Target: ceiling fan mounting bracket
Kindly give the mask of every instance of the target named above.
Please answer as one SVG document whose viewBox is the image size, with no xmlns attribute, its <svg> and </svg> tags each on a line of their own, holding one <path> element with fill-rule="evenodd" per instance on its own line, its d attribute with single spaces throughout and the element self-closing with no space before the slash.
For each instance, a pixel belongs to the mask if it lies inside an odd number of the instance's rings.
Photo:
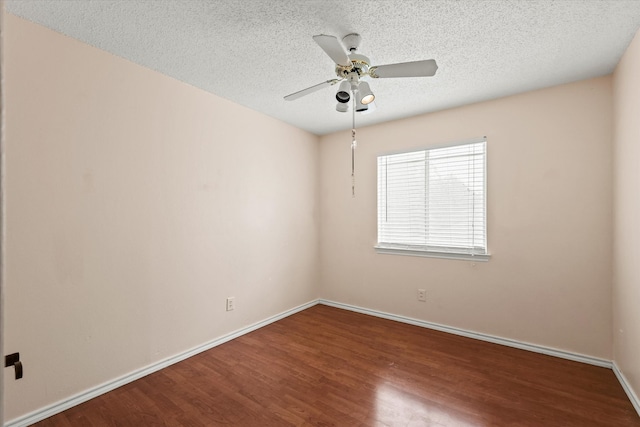
<svg viewBox="0 0 640 427">
<path fill-rule="evenodd" d="M 349 53 L 354 53 L 358 49 L 361 42 L 361 37 L 359 34 L 355 33 L 351 33 L 345 36 L 344 36 L 342 40 L 343 44 Z"/>
</svg>

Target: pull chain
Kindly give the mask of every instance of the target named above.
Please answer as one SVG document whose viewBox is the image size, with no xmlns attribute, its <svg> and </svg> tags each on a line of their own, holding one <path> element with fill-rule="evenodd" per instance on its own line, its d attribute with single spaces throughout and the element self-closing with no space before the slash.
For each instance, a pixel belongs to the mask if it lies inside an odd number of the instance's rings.
<svg viewBox="0 0 640 427">
<path fill-rule="evenodd" d="M 352 132 L 351 155 L 351 163 L 352 169 L 351 173 L 352 181 L 352 197 L 355 198 L 355 149 L 357 144 L 356 139 L 355 119 L 356 103 L 356 93 L 354 90 L 352 93 L 353 100 L 352 117 Z"/>
</svg>

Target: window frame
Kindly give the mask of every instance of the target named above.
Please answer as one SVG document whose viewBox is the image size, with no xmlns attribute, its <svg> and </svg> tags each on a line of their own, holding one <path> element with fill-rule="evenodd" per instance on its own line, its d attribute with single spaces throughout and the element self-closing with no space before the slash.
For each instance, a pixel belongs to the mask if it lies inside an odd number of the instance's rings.
<svg viewBox="0 0 640 427">
<path fill-rule="evenodd" d="M 383 153 L 376 156 L 376 224 L 377 242 L 374 247 L 376 252 L 380 254 L 400 255 L 409 256 L 478 261 L 483 262 L 489 261 L 491 254 L 489 253 L 487 219 L 487 200 L 488 196 L 487 185 L 487 137 L 481 137 L 468 140 L 452 142 L 424 147 L 418 147 L 409 149 Z M 475 144 L 478 143 L 484 143 L 483 182 L 483 189 L 484 229 L 485 253 L 462 252 L 435 246 L 431 250 L 427 247 L 420 248 L 415 246 L 398 244 L 388 244 L 380 243 L 379 238 L 380 225 L 379 222 L 380 217 L 379 210 L 379 178 L 378 163 L 380 158 L 393 155 L 418 152 L 467 145 Z"/>
</svg>

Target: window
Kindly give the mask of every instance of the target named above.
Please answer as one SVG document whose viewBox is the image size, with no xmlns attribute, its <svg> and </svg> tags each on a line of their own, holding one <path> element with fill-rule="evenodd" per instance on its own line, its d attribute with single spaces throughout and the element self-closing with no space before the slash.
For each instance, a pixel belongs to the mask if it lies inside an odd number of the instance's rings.
<svg viewBox="0 0 640 427">
<path fill-rule="evenodd" d="M 488 260 L 486 236 L 486 138 L 478 141 L 439 148 L 378 156 L 378 243 L 376 248 L 379 253 L 387 253 L 482 260 Z"/>
</svg>

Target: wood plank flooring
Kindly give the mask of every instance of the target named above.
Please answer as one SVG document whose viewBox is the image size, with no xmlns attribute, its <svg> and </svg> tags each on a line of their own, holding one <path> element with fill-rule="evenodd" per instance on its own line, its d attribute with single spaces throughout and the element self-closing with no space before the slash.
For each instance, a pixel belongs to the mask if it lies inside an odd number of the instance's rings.
<svg viewBox="0 0 640 427">
<path fill-rule="evenodd" d="M 41 427 L 98 426 L 383 426 L 428 426 L 432 427 L 521 426 L 606 427 L 640 426 L 640 419 L 611 370 L 457 336 L 329 307 L 318 305 L 143 378 L 36 424 Z"/>
</svg>

